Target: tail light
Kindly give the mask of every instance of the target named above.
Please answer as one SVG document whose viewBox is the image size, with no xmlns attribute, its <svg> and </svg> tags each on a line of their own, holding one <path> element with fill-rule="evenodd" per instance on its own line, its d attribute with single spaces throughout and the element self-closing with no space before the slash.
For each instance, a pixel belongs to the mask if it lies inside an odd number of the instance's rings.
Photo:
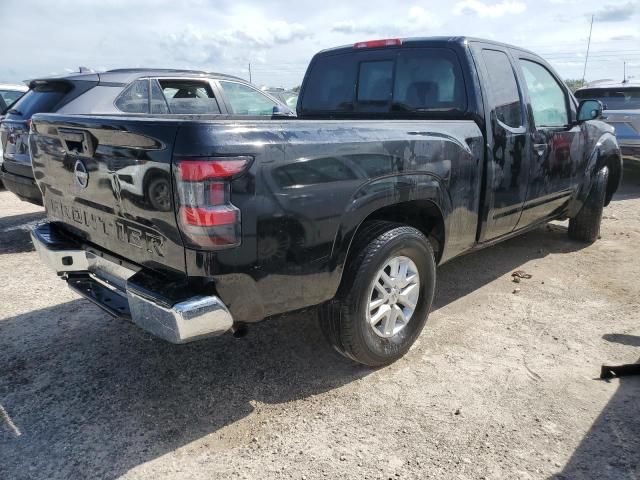
<svg viewBox="0 0 640 480">
<path fill-rule="evenodd" d="M 245 172 L 250 165 L 251 157 L 241 156 L 239 157 L 224 157 L 181 159 L 177 162 L 176 177 L 179 202 L 178 221 L 181 231 L 188 241 L 195 246 L 210 249 L 219 249 L 237 246 L 241 243 L 241 221 L 240 210 L 231 203 L 230 195 L 231 189 L 231 180 Z"/>
</svg>

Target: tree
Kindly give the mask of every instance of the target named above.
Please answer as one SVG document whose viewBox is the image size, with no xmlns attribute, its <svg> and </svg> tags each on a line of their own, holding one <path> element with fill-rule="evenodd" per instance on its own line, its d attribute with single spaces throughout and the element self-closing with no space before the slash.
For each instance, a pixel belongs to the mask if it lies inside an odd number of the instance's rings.
<svg viewBox="0 0 640 480">
<path fill-rule="evenodd" d="M 297 86 L 292 88 L 291 90 L 294 92 L 299 93 L 301 86 L 299 85 Z"/>
<path fill-rule="evenodd" d="M 582 80 L 578 79 L 566 79 L 565 82 L 571 91 L 575 93 L 576 90 L 584 86 L 584 82 Z"/>
</svg>

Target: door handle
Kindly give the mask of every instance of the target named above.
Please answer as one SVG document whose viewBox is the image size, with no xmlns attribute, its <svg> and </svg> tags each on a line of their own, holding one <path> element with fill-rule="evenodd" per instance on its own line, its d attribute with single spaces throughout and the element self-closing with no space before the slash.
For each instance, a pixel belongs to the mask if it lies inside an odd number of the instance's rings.
<svg viewBox="0 0 640 480">
<path fill-rule="evenodd" d="M 546 153 L 548 145 L 546 144 L 534 144 L 534 149 L 538 156 L 542 156 Z"/>
</svg>

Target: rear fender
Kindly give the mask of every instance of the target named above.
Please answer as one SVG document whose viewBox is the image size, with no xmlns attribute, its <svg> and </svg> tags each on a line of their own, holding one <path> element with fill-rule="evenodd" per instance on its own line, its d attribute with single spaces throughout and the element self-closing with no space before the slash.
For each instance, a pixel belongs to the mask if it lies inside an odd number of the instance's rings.
<svg viewBox="0 0 640 480">
<path fill-rule="evenodd" d="M 413 201 L 430 201 L 439 209 L 445 224 L 444 238 L 447 238 L 447 219 L 451 210 L 451 200 L 447 190 L 440 178 L 435 175 L 421 173 L 419 174 L 396 175 L 377 179 L 364 185 L 357 190 L 343 215 L 334 243 L 331 256 L 331 270 L 335 277 L 333 282 L 336 292 L 340 282 L 345 263 L 357 231 L 366 219 L 371 216 L 380 209 L 402 203 Z"/>
</svg>

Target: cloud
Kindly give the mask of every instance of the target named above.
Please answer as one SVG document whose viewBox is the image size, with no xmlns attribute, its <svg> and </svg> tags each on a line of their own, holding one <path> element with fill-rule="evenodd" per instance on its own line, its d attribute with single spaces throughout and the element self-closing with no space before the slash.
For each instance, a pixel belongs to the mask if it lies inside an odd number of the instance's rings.
<svg viewBox="0 0 640 480">
<path fill-rule="evenodd" d="M 488 4 L 479 0 L 464 0 L 454 5 L 454 12 L 456 15 L 473 13 L 483 18 L 487 17 L 494 18 L 500 17 L 509 14 L 518 14 L 524 12 L 527 8 L 526 4 L 520 1 L 508 0 L 504 0 L 498 3 Z"/>
<path fill-rule="evenodd" d="M 622 5 L 607 5 L 599 10 L 595 14 L 595 19 L 604 22 L 623 22 L 629 20 L 632 16 L 638 12 L 639 6 L 637 2 L 629 2 Z"/>
<path fill-rule="evenodd" d="M 232 61 L 256 56 L 256 51 L 265 51 L 273 47 L 290 43 L 299 40 L 309 38 L 313 35 L 301 24 L 277 20 L 273 21 L 249 22 L 239 27 L 213 31 L 188 24 L 185 29 L 177 33 L 168 34 L 163 43 L 173 54 L 175 58 L 198 64 L 214 63 L 222 61 Z"/>
<path fill-rule="evenodd" d="M 385 22 L 365 20 L 357 23 L 353 21 L 343 21 L 335 23 L 331 28 L 332 32 L 344 34 L 360 34 L 386 36 L 409 36 L 415 34 L 423 34 L 427 31 L 435 26 L 439 25 L 440 22 L 433 13 L 420 6 L 412 6 L 400 20 L 395 22 Z"/>
<path fill-rule="evenodd" d="M 375 33 L 386 29 L 387 27 L 380 24 L 362 24 L 364 23 L 357 24 L 351 21 L 336 22 L 331 28 L 332 32 L 347 34 L 360 33 Z"/>
<path fill-rule="evenodd" d="M 635 41 L 639 39 L 640 38 L 636 35 L 630 34 L 623 34 L 619 35 L 615 35 L 609 38 L 610 41 Z"/>
</svg>

